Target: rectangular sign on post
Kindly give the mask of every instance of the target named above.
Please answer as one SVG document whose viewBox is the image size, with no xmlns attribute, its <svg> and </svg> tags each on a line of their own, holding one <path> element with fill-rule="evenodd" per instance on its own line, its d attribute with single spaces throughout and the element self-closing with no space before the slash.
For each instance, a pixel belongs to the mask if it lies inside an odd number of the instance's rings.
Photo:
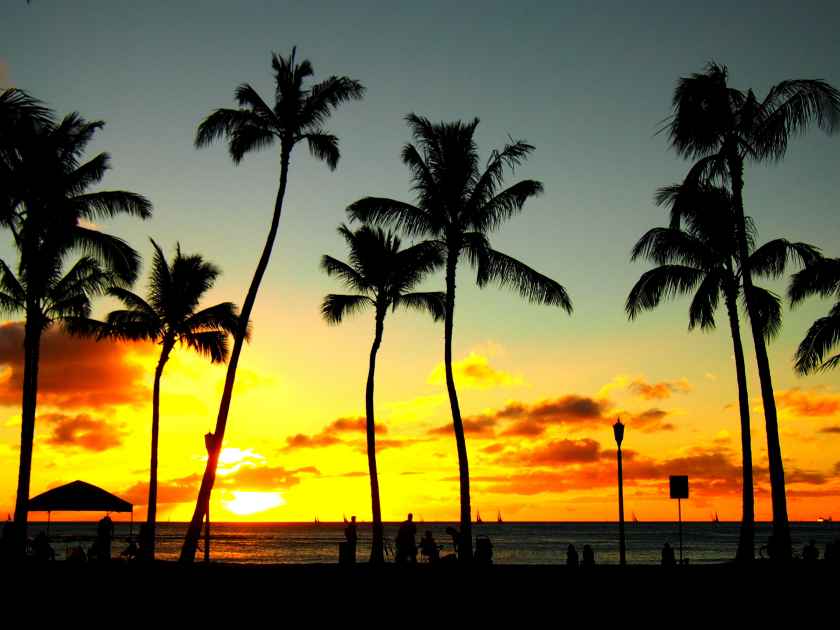
<svg viewBox="0 0 840 630">
<path fill-rule="evenodd" d="M 689 498 L 688 476 L 680 475 L 673 475 L 669 477 L 670 483 L 670 499 L 685 499 Z"/>
</svg>

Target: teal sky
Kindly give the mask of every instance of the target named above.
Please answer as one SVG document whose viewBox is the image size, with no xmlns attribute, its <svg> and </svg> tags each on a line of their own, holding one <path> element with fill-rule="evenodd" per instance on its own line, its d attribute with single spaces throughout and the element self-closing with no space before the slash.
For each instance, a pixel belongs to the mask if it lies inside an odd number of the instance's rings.
<svg viewBox="0 0 840 630">
<path fill-rule="evenodd" d="M 409 198 L 407 173 L 397 157 L 408 136 L 402 117 L 411 110 L 435 119 L 481 117 L 478 139 L 485 153 L 511 136 L 531 141 L 537 150 L 519 174 L 544 181 L 546 191 L 494 237 L 495 247 L 515 255 L 566 285 L 577 308 L 572 320 L 554 311 L 522 304 L 514 294 L 471 288 L 464 269 L 460 282 L 457 343 L 462 352 L 488 338 L 512 345 L 528 360 L 537 362 L 549 338 L 552 350 L 608 358 L 616 346 L 673 338 L 676 363 L 682 364 L 709 341 L 706 335 L 685 336 L 686 301 L 627 324 L 622 308 L 626 293 L 645 266 L 628 264 L 628 250 L 641 232 L 665 219 L 650 200 L 656 187 L 679 180 L 687 166 L 668 149 L 665 137 L 654 132 L 668 111 L 676 78 L 700 70 L 711 58 L 729 66 L 733 85 L 762 93 L 775 81 L 795 77 L 822 78 L 840 86 L 836 25 L 840 16 L 838 3 L 707 2 L 690 7 L 658 2 L 630 3 L 272 2 L 58 2 L 6 2 L 0 28 L 0 53 L 8 84 L 24 88 L 62 112 L 73 110 L 108 122 L 94 149 L 110 151 L 115 167 L 105 182 L 145 194 L 155 203 L 155 218 L 145 224 L 121 220 L 110 227 L 149 255 L 149 234 L 170 248 L 179 239 L 186 251 L 200 251 L 225 270 L 215 293 L 240 300 L 263 237 L 275 191 L 277 156 L 272 150 L 248 157 L 234 168 L 221 144 L 198 152 L 192 145 L 196 125 L 214 107 L 232 105 L 232 91 L 239 82 L 250 82 L 267 97 L 271 94 L 269 52 L 287 53 L 293 44 L 314 63 L 317 75 L 345 74 L 361 80 L 369 89 L 364 101 L 343 107 L 328 125 L 341 139 L 342 161 L 334 174 L 299 149 L 293 159 L 290 187 L 276 252 L 255 317 L 259 335 L 270 326 L 272 340 L 289 317 L 317 319 L 317 302 L 336 286 L 317 269 L 321 253 L 344 253 L 335 231 L 347 204 L 367 194 Z M 780 236 L 812 242 L 833 256 L 840 253 L 837 193 L 840 152 L 839 140 L 814 133 L 794 142 L 782 165 L 748 169 L 746 196 L 748 211 L 757 218 L 762 240 Z M 774 351 L 785 366 L 803 330 L 825 307 L 814 301 L 790 316 Z M 393 322 L 408 337 L 418 321 L 408 318 Z M 627 367 L 629 350 L 621 351 L 624 369 L 645 371 L 645 359 Z M 783 380 L 793 379 L 787 367 L 778 366 Z M 367 335 L 367 321 L 359 323 L 358 335 Z M 604 367 L 605 379 L 617 366 Z"/>
</svg>

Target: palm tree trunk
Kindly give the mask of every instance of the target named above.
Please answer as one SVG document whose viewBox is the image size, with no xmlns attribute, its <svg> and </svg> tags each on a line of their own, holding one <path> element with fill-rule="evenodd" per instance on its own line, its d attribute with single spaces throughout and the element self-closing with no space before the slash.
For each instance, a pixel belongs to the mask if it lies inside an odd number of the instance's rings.
<svg viewBox="0 0 840 630">
<path fill-rule="evenodd" d="M 28 510 L 36 412 L 40 343 L 42 329 L 40 315 L 33 309 L 28 309 L 25 326 L 24 347 L 24 369 L 23 380 L 19 472 L 14 519 L 15 550 L 21 557 L 24 553 L 27 536 Z"/>
<path fill-rule="evenodd" d="M 180 556 L 180 562 L 193 562 L 197 548 L 205 513 L 209 506 L 210 497 L 215 480 L 217 466 L 226 427 L 238 363 L 247 330 L 250 317 L 261 281 L 269 262 L 279 225 L 287 183 L 291 147 L 284 144 L 281 150 L 281 165 L 280 178 L 271 225 L 264 247 L 240 313 L 240 324 L 234 339 L 234 343 L 227 367 L 227 372 L 212 444 L 208 451 L 208 459 L 197 499 L 195 510 L 186 534 Z"/>
<path fill-rule="evenodd" d="M 142 548 L 144 552 L 144 559 L 154 560 L 156 533 L 156 510 L 158 459 L 159 427 L 160 383 L 163 371 L 173 346 L 172 342 L 165 340 L 162 346 L 161 354 L 155 372 L 153 392 L 153 407 L 150 476 L 147 505 L 147 514 L 145 535 L 147 539 L 142 542 Z"/>
<path fill-rule="evenodd" d="M 454 322 L 455 281 L 458 256 L 458 250 L 451 246 L 447 255 L 446 270 L 445 338 L 445 374 L 452 415 L 458 455 L 460 483 L 460 504 L 461 538 L 459 550 L 459 559 L 469 562 L 472 558 L 471 514 L 469 468 L 464 429 L 452 369 L 452 341 Z"/>
<path fill-rule="evenodd" d="M 742 456 L 742 517 L 736 559 L 743 561 L 750 561 L 754 559 L 754 489 L 752 463 L 750 415 L 745 360 L 741 336 L 737 308 L 736 287 L 726 292 L 726 306 L 730 324 L 737 379 L 740 417 L 740 425 Z"/>
<path fill-rule="evenodd" d="M 375 335 L 370 354 L 368 375 L 366 389 L 366 419 L 367 449 L 371 490 L 372 512 L 372 542 L 370 563 L 380 564 L 384 562 L 384 541 L 376 457 L 374 402 L 374 378 L 377 352 L 380 346 L 383 334 L 385 311 L 377 306 Z"/>
<path fill-rule="evenodd" d="M 765 418 L 773 516 L 773 537 L 771 552 L 774 558 L 783 560 L 792 558 L 792 552 L 786 501 L 784 470 L 779 436 L 777 412 L 774 396 L 771 373 L 764 335 L 756 318 L 749 317 L 754 344 Z M 753 285 L 750 270 L 747 264 L 749 253 L 746 235 L 746 224 L 743 203 L 743 161 L 731 151 L 728 160 L 734 202 L 736 213 L 736 235 L 739 254 L 739 261 L 748 315 L 754 311 L 751 298 Z"/>
</svg>

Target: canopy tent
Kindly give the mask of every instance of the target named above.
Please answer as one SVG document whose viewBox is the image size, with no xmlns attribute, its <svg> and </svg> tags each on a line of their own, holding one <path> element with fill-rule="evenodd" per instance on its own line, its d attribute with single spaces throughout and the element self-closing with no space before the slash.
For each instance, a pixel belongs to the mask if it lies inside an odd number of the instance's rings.
<svg viewBox="0 0 840 630">
<path fill-rule="evenodd" d="M 94 511 L 117 512 L 133 512 L 132 504 L 92 484 L 78 480 L 55 488 L 29 499 L 28 511 Z"/>
</svg>

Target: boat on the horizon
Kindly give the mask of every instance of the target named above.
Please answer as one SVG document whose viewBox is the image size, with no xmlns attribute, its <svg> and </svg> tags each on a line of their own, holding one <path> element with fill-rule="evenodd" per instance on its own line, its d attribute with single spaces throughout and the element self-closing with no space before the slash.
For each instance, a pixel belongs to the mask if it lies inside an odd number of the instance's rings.
<svg viewBox="0 0 840 630">
<path fill-rule="evenodd" d="M 720 520 L 717 512 L 715 512 L 712 522 L 715 524 L 719 524 L 720 522 Z"/>
<path fill-rule="evenodd" d="M 816 519 L 817 523 L 832 523 L 834 519 L 830 516 L 826 517 L 820 516 Z"/>
<path fill-rule="evenodd" d="M 497 512 L 497 523 L 503 523 L 503 521 L 500 510 L 498 511 Z"/>
<path fill-rule="evenodd" d="M 481 524 L 483 522 L 480 516 L 480 511 L 478 511 L 477 510 L 475 523 L 477 524 Z"/>
<path fill-rule="evenodd" d="M 639 521 L 634 511 L 632 514 L 632 521 L 634 525 L 638 525 L 639 523 Z"/>
</svg>

